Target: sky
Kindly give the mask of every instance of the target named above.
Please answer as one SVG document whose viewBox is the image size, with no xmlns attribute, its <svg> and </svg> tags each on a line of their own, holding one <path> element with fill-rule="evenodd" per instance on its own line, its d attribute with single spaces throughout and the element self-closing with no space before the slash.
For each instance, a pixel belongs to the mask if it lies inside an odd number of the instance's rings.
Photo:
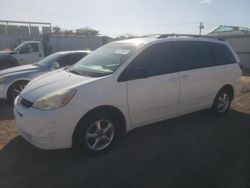
<svg viewBox="0 0 250 188">
<path fill-rule="evenodd" d="M 204 22 L 205 27 L 202 34 L 207 33 L 219 25 L 232 25 L 246 27 L 250 27 L 250 0 L 69 0 L 0 0 L 0 20 L 30 21 L 43 22 L 51 22 L 53 26 L 58 26 L 64 29 L 75 29 L 88 26 L 88 27 L 99 30 L 100 34 L 114 37 L 128 33 L 136 35 L 141 35 L 159 33 L 188 33 L 197 34 L 199 31 L 198 27 L 200 22 Z"/>
</svg>

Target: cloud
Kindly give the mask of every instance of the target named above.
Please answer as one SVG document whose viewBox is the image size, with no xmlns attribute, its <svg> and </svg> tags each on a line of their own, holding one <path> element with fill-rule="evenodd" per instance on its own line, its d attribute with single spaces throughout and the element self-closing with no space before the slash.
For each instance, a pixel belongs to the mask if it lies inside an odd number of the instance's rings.
<svg viewBox="0 0 250 188">
<path fill-rule="evenodd" d="M 201 4 L 211 4 L 212 2 L 212 0 L 201 0 L 200 3 Z"/>
</svg>

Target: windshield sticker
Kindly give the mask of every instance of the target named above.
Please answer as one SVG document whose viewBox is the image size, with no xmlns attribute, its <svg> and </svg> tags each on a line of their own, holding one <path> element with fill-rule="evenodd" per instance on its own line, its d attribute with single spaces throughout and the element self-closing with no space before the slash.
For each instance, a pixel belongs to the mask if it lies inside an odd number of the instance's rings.
<svg viewBox="0 0 250 188">
<path fill-rule="evenodd" d="M 127 55 L 130 51 L 131 50 L 122 49 L 118 49 L 113 52 L 116 54 Z"/>
</svg>

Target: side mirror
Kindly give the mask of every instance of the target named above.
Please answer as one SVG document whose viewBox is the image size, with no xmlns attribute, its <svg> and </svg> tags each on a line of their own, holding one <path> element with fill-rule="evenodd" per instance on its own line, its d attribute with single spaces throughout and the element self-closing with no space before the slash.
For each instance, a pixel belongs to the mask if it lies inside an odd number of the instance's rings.
<svg viewBox="0 0 250 188">
<path fill-rule="evenodd" d="M 148 70 L 147 68 L 143 67 L 132 67 L 134 68 L 129 68 L 124 71 L 118 79 L 119 82 L 133 80 L 147 78 L 149 77 Z"/>
<path fill-rule="evenodd" d="M 50 66 L 51 71 L 52 70 L 55 70 L 59 68 L 60 68 L 60 66 L 58 62 L 53 62 Z"/>
</svg>

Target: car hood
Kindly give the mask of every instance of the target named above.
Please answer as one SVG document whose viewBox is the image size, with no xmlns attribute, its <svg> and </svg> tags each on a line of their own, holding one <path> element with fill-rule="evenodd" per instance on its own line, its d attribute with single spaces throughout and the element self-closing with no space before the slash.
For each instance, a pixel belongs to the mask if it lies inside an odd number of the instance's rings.
<svg viewBox="0 0 250 188">
<path fill-rule="evenodd" d="M 10 68 L 0 71 L 0 76 L 6 76 L 16 74 L 26 73 L 29 72 L 40 71 L 41 69 L 41 67 L 33 65 L 22 65 L 24 66 L 19 66 L 11 68 Z"/>
<path fill-rule="evenodd" d="M 0 51 L 0 56 L 3 55 L 8 55 L 13 51 Z"/>
<path fill-rule="evenodd" d="M 50 72 L 36 78 L 27 85 L 20 95 L 26 99 L 31 101 L 35 101 L 40 98 L 59 90 L 66 89 L 76 88 L 78 86 L 92 81 L 97 79 L 99 78 L 92 78 L 74 74 L 61 69 L 62 70 L 58 70 Z"/>
</svg>

